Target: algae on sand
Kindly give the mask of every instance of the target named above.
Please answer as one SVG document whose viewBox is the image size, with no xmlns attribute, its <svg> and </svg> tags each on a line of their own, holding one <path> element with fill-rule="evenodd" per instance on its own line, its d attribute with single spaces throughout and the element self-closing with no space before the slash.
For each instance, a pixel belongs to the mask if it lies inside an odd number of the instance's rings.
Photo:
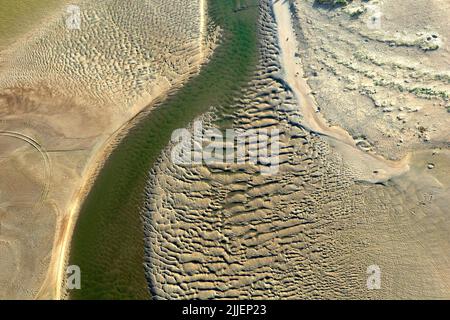
<svg viewBox="0 0 450 320">
<path fill-rule="evenodd" d="M 42 20 L 47 14 L 61 5 L 61 0 L 1 0 L 0 21 L 0 46 L 7 45 L 14 41 L 14 38 L 26 32 L 40 20 Z"/>
</svg>

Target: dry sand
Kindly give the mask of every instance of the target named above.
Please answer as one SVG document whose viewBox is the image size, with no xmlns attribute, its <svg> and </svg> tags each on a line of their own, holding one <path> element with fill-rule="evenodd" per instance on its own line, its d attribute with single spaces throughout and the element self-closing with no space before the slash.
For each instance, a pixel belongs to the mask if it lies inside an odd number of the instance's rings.
<svg viewBox="0 0 450 320">
<path fill-rule="evenodd" d="M 324 117 L 332 124 L 344 128 L 357 142 L 359 147 L 376 153 L 390 159 L 400 159 L 414 148 L 447 146 L 450 138 L 447 128 L 450 124 L 447 108 L 449 104 L 450 49 L 448 39 L 450 35 L 447 25 L 449 5 L 446 0 L 422 1 L 407 0 L 401 2 L 389 1 L 354 1 L 346 7 L 334 8 L 315 6 L 313 0 L 296 1 L 296 31 L 299 41 L 299 54 L 303 61 L 307 81 Z M 377 11 L 381 17 L 379 25 L 369 23 Z M 358 15 L 353 12 L 363 12 Z M 438 44 L 438 49 L 432 49 Z"/>
<path fill-rule="evenodd" d="M 171 160 L 171 144 L 163 152 L 148 184 L 145 215 L 146 237 L 146 269 L 155 298 L 316 298 L 352 299 L 450 298 L 450 217 L 450 139 L 448 106 L 450 38 L 446 25 L 450 9 L 447 0 L 357 1 L 340 8 L 320 7 L 310 0 L 284 1 L 261 0 L 259 26 L 261 41 L 258 67 L 242 98 L 235 101 L 232 117 L 234 129 L 280 129 L 280 171 L 273 175 L 259 175 L 261 167 L 252 164 L 177 166 Z M 58 20 L 36 31 L 35 36 L 0 54 L 0 240 L 1 298 L 60 298 L 64 293 L 61 289 L 67 247 L 80 204 L 96 172 L 127 121 L 164 92 L 181 84 L 208 55 L 202 50 L 206 19 L 200 13 L 205 2 L 179 1 L 152 1 L 151 10 L 144 10 L 136 2 L 121 15 L 121 2 L 90 1 L 83 16 L 90 32 L 68 33 Z M 373 264 L 381 268 L 381 290 L 367 290 L 367 268 Z M 383 14 L 381 28 L 368 28 L 372 10 L 369 5 L 377 5 Z M 210 113 L 201 117 L 207 126 L 213 123 Z M 151 21 L 145 29 L 138 21 Z M 180 20 L 185 27 L 179 32 Z"/>
</svg>

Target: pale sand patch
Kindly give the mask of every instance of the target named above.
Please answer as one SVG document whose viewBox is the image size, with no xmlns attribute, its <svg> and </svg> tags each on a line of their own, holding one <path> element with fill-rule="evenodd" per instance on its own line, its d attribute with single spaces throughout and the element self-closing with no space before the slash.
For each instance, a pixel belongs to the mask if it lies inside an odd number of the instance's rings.
<svg viewBox="0 0 450 320">
<path fill-rule="evenodd" d="M 344 157 L 346 163 L 354 167 L 355 171 L 358 175 L 358 180 L 374 183 L 385 182 L 393 177 L 405 173 L 409 168 L 408 164 L 409 160 L 408 156 L 400 161 L 393 161 L 387 160 L 378 155 L 367 153 L 357 148 L 356 143 L 349 133 L 339 126 L 330 126 L 327 121 L 318 110 L 318 106 L 312 94 L 304 73 L 301 59 L 298 55 L 298 44 L 293 27 L 292 18 L 288 1 L 274 1 L 274 11 L 278 27 L 278 37 L 280 48 L 280 59 L 285 80 L 291 88 L 299 103 L 299 107 L 303 116 L 302 122 L 306 128 L 316 133 L 325 136 L 327 141 Z"/>
</svg>

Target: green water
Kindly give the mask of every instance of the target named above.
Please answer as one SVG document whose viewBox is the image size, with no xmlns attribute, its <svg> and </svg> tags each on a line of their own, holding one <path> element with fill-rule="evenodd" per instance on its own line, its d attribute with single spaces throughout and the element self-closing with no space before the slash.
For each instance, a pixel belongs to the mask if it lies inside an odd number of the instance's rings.
<svg viewBox="0 0 450 320">
<path fill-rule="evenodd" d="M 143 226 L 141 219 L 140 210 L 144 200 L 143 190 L 148 179 L 148 171 L 169 141 L 172 133 L 175 129 L 184 127 L 198 115 L 205 112 L 212 106 L 229 106 L 240 93 L 242 88 L 251 78 L 257 62 L 257 34 L 258 0 L 238 1 L 248 5 L 246 10 L 234 11 L 237 0 L 209 0 L 209 14 L 225 33 L 225 37 L 209 63 L 203 67 L 199 75 L 195 77 L 175 95 L 170 98 L 134 127 L 109 158 L 95 183 L 82 208 L 77 223 L 71 245 L 70 264 L 81 266 L 82 288 L 71 292 L 71 299 L 151 299 L 144 271 L 143 263 L 144 251 Z"/>
<path fill-rule="evenodd" d="M 14 41 L 14 38 L 28 31 L 35 25 L 44 19 L 46 15 L 61 6 L 61 0 L 0 0 L 0 46 L 9 44 Z M 62 13 L 62 17 L 64 13 L 63 10 Z"/>
</svg>

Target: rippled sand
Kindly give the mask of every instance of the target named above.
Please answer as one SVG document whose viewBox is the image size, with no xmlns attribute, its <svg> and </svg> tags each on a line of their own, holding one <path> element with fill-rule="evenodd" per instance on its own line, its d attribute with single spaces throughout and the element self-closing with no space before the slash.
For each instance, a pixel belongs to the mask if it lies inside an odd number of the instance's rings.
<svg viewBox="0 0 450 320">
<path fill-rule="evenodd" d="M 210 50 L 206 37 L 207 22 L 204 1 L 100 1 L 70 1 L 81 8 L 81 30 L 68 30 L 65 25 L 66 7 L 47 11 L 44 18 L 0 53 L 0 152 L 2 165 L 0 171 L 0 298 L 56 298 L 62 295 L 61 287 L 65 270 L 65 259 L 79 205 L 121 128 L 142 109 L 151 110 L 153 101 L 185 82 L 190 76 L 198 72 L 200 64 L 208 57 Z"/>
<path fill-rule="evenodd" d="M 429 54 L 445 56 L 447 47 L 431 53 L 420 46 L 395 47 L 399 55 L 406 49 L 410 57 L 434 63 L 435 71 L 403 66 L 398 62 L 365 61 L 374 64 L 372 71 L 354 67 L 361 62 L 344 51 L 368 50 L 377 59 L 392 58 L 392 45 L 370 37 L 367 47 L 352 45 L 352 37 L 362 37 L 365 24 L 351 20 L 344 13 L 349 7 L 335 10 L 314 6 L 313 1 L 298 1 L 293 7 L 281 0 L 273 7 L 271 1 L 261 1 L 259 26 L 261 39 L 259 67 L 242 98 L 235 102 L 233 127 L 237 129 L 276 128 L 281 131 L 280 170 L 276 175 L 260 175 L 260 167 L 252 165 L 175 165 L 171 159 L 171 145 L 162 153 L 159 163 L 152 171 L 147 190 L 146 217 L 147 271 L 153 295 L 160 299 L 215 298 L 338 298 L 366 299 L 445 298 L 450 297 L 449 260 L 449 155 L 446 131 L 435 132 L 427 128 L 428 135 L 414 135 L 413 117 L 430 128 L 435 120 L 444 128 L 450 118 L 442 104 L 447 103 L 442 96 L 423 100 L 415 91 L 394 94 L 427 111 L 406 111 L 411 105 L 393 104 L 407 114 L 405 122 L 397 120 L 400 110 L 389 117 L 375 103 L 379 99 L 390 101 L 394 95 L 385 90 L 402 90 L 391 85 L 375 84 L 376 78 L 399 80 L 404 73 L 406 87 L 424 85 L 411 76 L 415 73 L 445 90 L 446 83 L 440 80 L 438 66 L 443 60 L 428 58 Z M 298 50 L 304 72 L 294 73 L 296 67 L 289 47 L 294 39 L 286 40 L 284 36 L 293 26 L 296 31 Z M 381 289 L 372 291 L 367 288 L 368 270 L 375 265 L 381 270 Z M 286 9 L 291 11 L 294 25 L 286 25 Z M 200 118 L 213 127 L 210 113 Z M 441 108 L 427 109 L 430 103 L 441 104 Z M 386 53 L 374 50 L 370 47 L 384 46 Z M 376 99 L 365 94 L 374 90 L 376 85 Z M 350 29 L 352 24 L 361 23 L 360 29 Z M 341 79 L 344 86 L 354 85 L 355 89 L 340 87 Z M 403 144 L 397 145 L 399 137 L 403 137 Z M 411 15 L 419 9 L 413 5 Z M 294 80 L 304 74 L 306 79 Z M 362 99 L 368 106 L 360 105 Z"/>
</svg>

